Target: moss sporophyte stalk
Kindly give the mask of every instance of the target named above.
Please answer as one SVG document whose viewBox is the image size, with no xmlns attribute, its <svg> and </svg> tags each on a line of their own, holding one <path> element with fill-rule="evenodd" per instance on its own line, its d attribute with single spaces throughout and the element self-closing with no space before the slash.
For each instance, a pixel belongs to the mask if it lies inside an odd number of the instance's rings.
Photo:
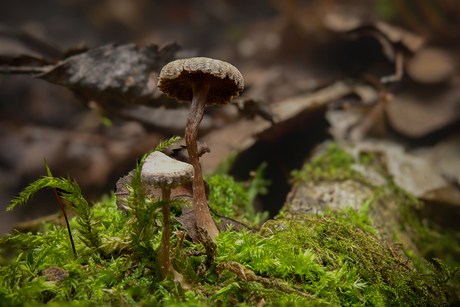
<svg viewBox="0 0 460 307">
<path fill-rule="evenodd" d="M 62 197 L 71 201 L 77 215 L 69 221 L 78 257 L 73 254 L 66 228 L 46 222 L 37 233 L 14 233 L 1 238 L 0 306 L 63 306 L 256 306 L 262 302 L 267 306 L 440 306 L 447 302 L 447 294 L 455 285 L 455 270 L 439 260 L 428 261 L 418 257 L 420 266 L 414 267 L 413 262 L 402 257 L 397 245 L 380 241 L 366 214 L 350 210 L 339 212 L 327 212 L 318 216 L 291 213 L 285 209 L 279 217 L 264 223 L 257 232 L 247 229 L 222 231 L 215 241 L 207 240 L 195 245 L 174 218 L 186 202 L 175 200 L 160 200 L 147 196 L 142 188 L 141 173 L 144 158 L 136 168 L 126 205 L 129 209 L 127 215 L 117 208 L 114 195 L 107 196 L 93 206 L 87 205 L 75 181 L 48 176 L 35 181 L 12 202 L 11 209 L 18 204 L 24 204 L 35 192 L 44 187 L 59 188 Z M 262 217 L 250 208 L 255 193 L 263 191 L 267 186 L 262 175 L 264 166 L 260 166 L 251 184 L 238 183 L 226 174 L 209 176 L 211 206 L 218 213 L 251 225 Z M 351 163 L 346 153 L 335 146 L 314 160 L 298 173 L 297 180 L 307 180 L 310 172 L 316 181 L 331 176 L 342 177 L 355 174 L 345 167 Z M 159 266 L 159 250 L 164 229 L 164 205 L 169 205 L 171 260 L 173 266 L 190 287 L 185 289 L 170 276 L 164 278 Z M 47 269 L 56 267 L 65 271 L 62 278 L 54 280 Z M 156 149 L 162 149 L 173 141 L 160 144 Z M 398 197 L 404 197 L 402 193 L 393 191 Z"/>
</svg>

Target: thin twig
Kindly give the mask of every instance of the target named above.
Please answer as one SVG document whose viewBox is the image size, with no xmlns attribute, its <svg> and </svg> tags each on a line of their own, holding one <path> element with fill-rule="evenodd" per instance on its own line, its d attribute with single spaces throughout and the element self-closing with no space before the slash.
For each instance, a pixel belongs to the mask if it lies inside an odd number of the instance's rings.
<svg viewBox="0 0 460 307">
<path fill-rule="evenodd" d="M 44 73 L 48 72 L 54 68 L 54 66 L 53 65 L 49 65 L 47 66 L 36 67 L 32 66 L 0 66 L 0 74 L 31 74 Z"/>
<path fill-rule="evenodd" d="M 241 264 L 233 261 L 225 261 L 217 263 L 217 269 L 221 270 L 225 269 L 237 275 L 241 279 L 248 282 L 257 282 L 261 284 L 265 287 L 274 289 L 290 294 L 292 293 L 311 300 L 315 300 L 317 299 L 314 295 L 297 290 L 284 284 L 281 280 L 277 279 L 271 279 L 263 277 L 256 275 L 254 271 L 248 269 Z"/>
<path fill-rule="evenodd" d="M 72 247 L 74 255 L 77 256 L 77 255 L 73 239 L 71 232 L 71 231 L 67 216 L 62 203 L 58 194 L 56 188 L 53 188 L 60 206 L 63 212 L 66 223 L 68 230 L 69 235 Z"/>
</svg>

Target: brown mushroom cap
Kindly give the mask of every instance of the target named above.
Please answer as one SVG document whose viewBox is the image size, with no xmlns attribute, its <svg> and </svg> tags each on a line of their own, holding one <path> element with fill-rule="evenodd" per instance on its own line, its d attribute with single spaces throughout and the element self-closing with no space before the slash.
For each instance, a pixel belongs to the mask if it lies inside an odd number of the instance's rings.
<svg viewBox="0 0 460 307">
<path fill-rule="evenodd" d="M 145 184 L 147 184 L 156 188 L 162 188 L 173 189 L 182 184 L 187 183 L 192 181 L 194 177 L 194 167 L 190 164 L 175 160 L 166 155 L 161 152 L 155 151 L 147 157 L 142 168 L 141 175 L 141 181 Z"/>
<path fill-rule="evenodd" d="M 175 98 L 181 101 L 192 101 L 193 94 L 192 87 L 192 83 L 202 77 L 210 86 L 207 98 L 207 105 L 223 105 L 227 104 L 244 89 L 244 81 L 240 72 L 231 64 L 218 60 L 202 57 L 195 57 L 197 58 L 182 59 L 171 62 L 164 66 L 160 74 L 157 86 L 160 90 L 171 98 Z"/>
</svg>

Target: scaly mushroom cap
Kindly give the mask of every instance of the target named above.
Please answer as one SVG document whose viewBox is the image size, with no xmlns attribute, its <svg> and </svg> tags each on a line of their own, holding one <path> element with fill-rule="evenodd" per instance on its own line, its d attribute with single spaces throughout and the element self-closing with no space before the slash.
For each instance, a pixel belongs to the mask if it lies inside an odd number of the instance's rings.
<svg viewBox="0 0 460 307">
<path fill-rule="evenodd" d="M 239 95 L 239 92 L 243 91 L 244 87 L 244 81 L 240 72 L 231 64 L 218 60 L 202 57 L 195 57 L 197 58 L 182 59 L 171 62 L 164 66 L 160 74 L 157 86 L 160 90 L 171 98 L 175 98 L 181 101 L 192 101 L 193 94 L 192 89 L 192 83 L 200 78 L 210 85 L 210 87 L 207 98 L 207 105 L 225 105 L 231 102 L 232 98 Z"/>
<path fill-rule="evenodd" d="M 142 183 L 147 184 L 156 188 L 164 188 L 173 189 L 182 184 L 187 183 L 192 181 L 194 177 L 194 167 L 190 164 L 175 160 L 160 152 L 156 151 L 147 157 L 142 168 L 141 175 L 141 179 Z"/>
</svg>

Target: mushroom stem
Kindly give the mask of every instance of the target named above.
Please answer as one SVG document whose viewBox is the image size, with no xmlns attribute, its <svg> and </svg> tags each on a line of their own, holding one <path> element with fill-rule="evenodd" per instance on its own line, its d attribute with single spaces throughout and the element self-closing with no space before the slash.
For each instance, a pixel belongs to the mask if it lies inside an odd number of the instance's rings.
<svg viewBox="0 0 460 307">
<path fill-rule="evenodd" d="M 170 254 L 170 240 L 171 234 L 170 230 L 169 209 L 169 205 L 164 205 L 162 208 L 164 222 L 163 223 L 163 232 L 159 249 L 159 256 L 158 254 L 159 260 L 160 270 L 162 274 L 163 278 L 168 277 L 170 273 L 172 268 Z M 170 196 L 171 190 L 166 188 L 162 188 L 162 200 L 169 200 Z"/>
<path fill-rule="evenodd" d="M 201 167 L 197 145 L 197 137 L 198 127 L 203 117 L 208 93 L 209 87 L 203 79 L 193 84 L 193 98 L 191 104 L 191 108 L 187 120 L 185 134 L 185 139 L 189 155 L 190 161 L 194 169 L 193 192 L 193 202 L 194 210 L 197 226 L 206 230 L 211 238 L 213 239 L 218 236 L 218 230 L 210 214 L 206 199 Z"/>
</svg>

